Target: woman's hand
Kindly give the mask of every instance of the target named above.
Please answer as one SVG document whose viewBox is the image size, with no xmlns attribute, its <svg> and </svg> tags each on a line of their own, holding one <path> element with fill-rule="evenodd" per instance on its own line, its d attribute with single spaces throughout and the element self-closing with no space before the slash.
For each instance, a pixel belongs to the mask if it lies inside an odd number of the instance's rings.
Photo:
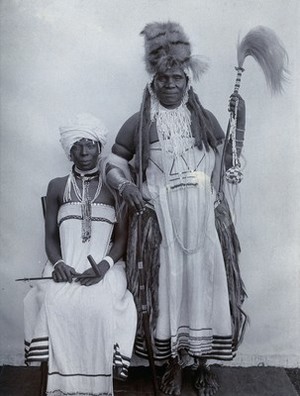
<svg viewBox="0 0 300 396">
<path fill-rule="evenodd" d="M 229 102 L 228 111 L 234 115 L 236 110 L 238 111 L 237 112 L 237 128 L 243 129 L 244 130 L 245 129 L 246 111 L 245 102 L 241 96 L 237 93 L 234 92 L 230 97 Z M 236 104 L 237 105 L 237 109 L 236 108 Z"/>
<path fill-rule="evenodd" d="M 78 275 L 78 274 L 74 268 L 68 265 L 63 262 L 59 262 L 55 267 L 54 271 L 52 273 L 53 280 L 56 282 L 67 282 L 71 283 L 73 279 L 74 275 Z"/>
<path fill-rule="evenodd" d="M 142 214 L 144 210 L 145 206 L 145 202 L 139 189 L 134 183 L 130 183 L 126 184 L 122 192 L 122 196 L 129 206 L 139 214 Z"/>
<path fill-rule="evenodd" d="M 97 266 L 98 269 L 100 274 L 99 276 L 91 278 L 89 277 L 77 279 L 76 282 L 80 282 L 80 284 L 86 286 L 90 286 L 99 283 L 104 277 L 106 273 L 110 268 L 109 264 L 106 260 L 102 260 Z M 82 276 L 86 275 L 91 276 L 96 276 L 95 272 L 93 268 L 89 268 L 89 269 L 83 272 Z"/>
</svg>

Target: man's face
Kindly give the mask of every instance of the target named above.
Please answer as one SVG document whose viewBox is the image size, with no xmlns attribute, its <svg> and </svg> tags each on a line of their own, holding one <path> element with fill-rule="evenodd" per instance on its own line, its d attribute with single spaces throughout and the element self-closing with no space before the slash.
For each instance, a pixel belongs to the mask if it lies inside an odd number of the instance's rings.
<svg viewBox="0 0 300 396">
<path fill-rule="evenodd" d="M 159 72 L 155 75 L 153 84 L 154 90 L 159 101 L 164 107 L 172 109 L 176 108 L 180 105 L 187 86 L 187 79 L 185 73 L 179 68 L 171 69 L 163 73 Z"/>
<path fill-rule="evenodd" d="M 90 170 L 96 167 L 98 162 L 98 157 L 100 153 L 100 147 L 98 142 L 88 139 L 84 138 L 74 143 L 70 151 L 70 156 L 76 167 L 81 170 L 86 171 Z"/>
</svg>

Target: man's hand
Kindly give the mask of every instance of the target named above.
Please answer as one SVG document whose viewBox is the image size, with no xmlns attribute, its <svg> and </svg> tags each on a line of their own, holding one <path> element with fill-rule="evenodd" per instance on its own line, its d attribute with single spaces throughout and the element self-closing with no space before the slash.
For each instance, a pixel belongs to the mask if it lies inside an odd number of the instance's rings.
<svg viewBox="0 0 300 396">
<path fill-rule="evenodd" d="M 145 202 L 139 189 L 134 183 L 129 183 L 127 184 L 126 184 L 122 192 L 122 196 L 131 208 L 135 210 L 138 214 L 142 214 L 144 210 L 145 206 Z"/>
<path fill-rule="evenodd" d="M 97 266 L 98 270 L 99 270 L 100 276 L 98 276 L 94 278 L 81 278 L 76 280 L 76 282 L 80 282 L 80 284 L 86 286 L 90 286 L 99 283 L 104 277 L 106 273 L 110 268 L 109 264 L 106 260 L 102 260 Z M 89 268 L 89 269 L 83 272 L 81 276 L 87 275 L 89 276 L 96 275 L 94 270 L 92 269 L 94 268 Z"/>
<path fill-rule="evenodd" d="M 78 274 L 74 268 L 68 265 L 63 262 L 61 262 L 56 265 L 54 270 L 52 273 L 53 280 L 56 282 L 67 282 L 71 283 L 74 275 L 78 275 Z"/>
</svg>

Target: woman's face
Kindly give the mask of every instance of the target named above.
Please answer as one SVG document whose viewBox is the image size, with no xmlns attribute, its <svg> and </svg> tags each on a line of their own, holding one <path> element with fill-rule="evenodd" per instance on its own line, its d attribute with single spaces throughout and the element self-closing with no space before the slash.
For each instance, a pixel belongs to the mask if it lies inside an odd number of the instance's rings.
<svg viewBox="0 0 300 396">
<path fill-rule="evenodd" d="M 91 170 L 97 166 L 100 152 L 101 152 L 100 147 L 98 142 L 88 139 L 84 138 L 74 143 L 70 151 L 70 157 L 73 162 L 78 169 L 85 171 Z"/>
<path fill-rule="evenodd" d="M 157 73 L 154 78 L 153 85 L 154 91 L 159 101 L 164 107 L 172 109 L 176 108 L 180 105 L 187 86 L 187 78 L 184 72 L 179 68 L 171 69 L 162 73 L 161 71 Z"/>
</svg>

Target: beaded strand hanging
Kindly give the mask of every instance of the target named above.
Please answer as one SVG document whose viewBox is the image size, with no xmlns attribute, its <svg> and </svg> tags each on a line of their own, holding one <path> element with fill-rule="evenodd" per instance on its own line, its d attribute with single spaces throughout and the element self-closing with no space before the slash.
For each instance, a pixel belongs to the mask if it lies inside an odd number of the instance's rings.
<svg viewBox="0 0 300 396">
<path fill-rule="evenodd" d="M 91 236 L 91 204 L 95 202 L 101 191 L 102 185 L 102 179 L 99 172 L 95 175 L 89 176 L 74 175 L 73 170 L 69 175 L 64 194 L 64 202 L 68 202 L 71 201 L 71 186 L 72 186 L 76 197 L 81 204 L 82 224 L 82 242 L 84 243 L 90 240 Z M 98 183 L 97 188 L 95 194 L 93 198 L 90 197 L 89 192 L 90 184 L 91 180 L 98 178 Z M 78 186 L 76 180 L 76 178 L 82 181 L 82 193 Z"/>
</svg>

